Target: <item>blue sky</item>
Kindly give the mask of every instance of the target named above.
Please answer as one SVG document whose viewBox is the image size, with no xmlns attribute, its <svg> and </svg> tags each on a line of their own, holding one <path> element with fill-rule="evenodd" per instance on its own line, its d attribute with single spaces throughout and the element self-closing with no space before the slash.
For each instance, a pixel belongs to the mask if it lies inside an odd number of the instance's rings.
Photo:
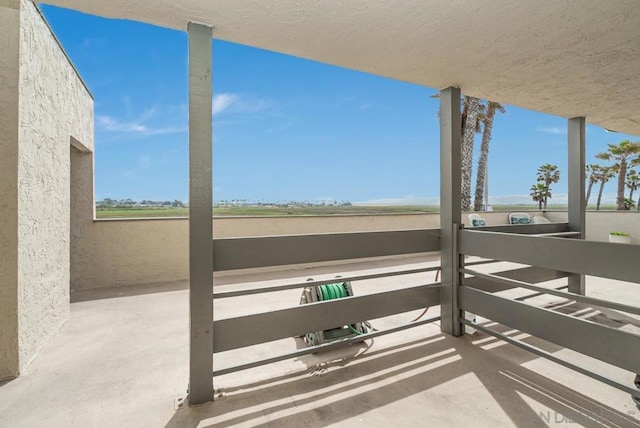
<svg viewBox="0 0 640 428">
<path fill-rule="evenodd" d="M 399 202 L 431 202 L 439 196 L 439 145 L 438 100 L 431 97 L 437 90 L 217 40 L 214 45 L 214 198 L 258 200 L 333 200 Z M 187 89 L 187 38 L 185 33 L 127 21 L 109 20 L 43 5 L 44 14 L 95 98 L 95 136 L 96 198 L 122 198 L 162 200 L 188 200 Z M 566 119 L 506 106 L 507 112 L 495 120 L 490 157 L 490 193 L 493 203 L 526 201 L 539 164 L 557 163 L 563 179 L 553 187 L 556 202 L 563 202 L 561 195 L 566 193 Z M 587 163 L 595 162 L 595 154 L 606 149 L 606 143 L 634 137 L 606 132 L 597 126 L 587 126 Z M 616 191 L 612 181 L 604 188 L 607 194 Z"/>
</svg>

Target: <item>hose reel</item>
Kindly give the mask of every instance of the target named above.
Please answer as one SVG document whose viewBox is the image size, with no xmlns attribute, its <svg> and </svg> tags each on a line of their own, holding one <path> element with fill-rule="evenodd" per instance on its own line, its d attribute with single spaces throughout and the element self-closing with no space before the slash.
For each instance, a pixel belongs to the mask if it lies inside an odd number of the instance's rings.
<svg viewBox="0 0 640 428">
<path fill-rule="evenodd" d="M 354 295 L 350 281 L 339 282 L 312 286 L 304 288 L 300 300 L 300 305 L 350 297 Z M 367 322 L 357 322 L 352 324 L 338 327 L 322 331 L 311 332 L 304 335 L 304 340 L 307 346 L 316 346 L 328 342 L 350 337 L 354 337 L 368 332 Z M 307 281 L 314 281 L 310 277 Z"/>
</svg>

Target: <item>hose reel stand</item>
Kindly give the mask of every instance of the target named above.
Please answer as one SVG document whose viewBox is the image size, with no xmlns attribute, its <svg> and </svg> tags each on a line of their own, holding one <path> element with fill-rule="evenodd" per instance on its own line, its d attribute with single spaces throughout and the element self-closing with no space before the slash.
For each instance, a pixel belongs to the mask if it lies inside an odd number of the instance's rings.
<svg viewBox="0 0 640 428">
<path fill-rule="evenodd" d="M 352 287 L 349 281 L 340 282 L 311 286 L 304 288 L 300 300 L 300 305 L 343 298 L 354 296 Z M 338 327 L 322 331 L 311 332 L 304 335 L 304 340 L 307 346 L 314 346 L 333 341 L 350 337 L 354 337 L 368 332 L 367 322 L 357 322 L 352 324 Z M 307 281 L 314 281 L 310 277 Z"/>
</svg>

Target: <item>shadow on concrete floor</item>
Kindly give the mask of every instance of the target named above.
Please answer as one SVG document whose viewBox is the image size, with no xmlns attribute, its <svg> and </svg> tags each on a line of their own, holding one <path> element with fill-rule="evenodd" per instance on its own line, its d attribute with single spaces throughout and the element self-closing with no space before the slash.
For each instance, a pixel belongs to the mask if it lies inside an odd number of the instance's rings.
<svg viewBox="0 0 640 428">
<path fill-rule="evenodd" d="M 179 409 L 167 424 L 166 428 L 189 427 L 274 426 L 283 427 L 320 426 L 355 423 L 351 418 L 376 418 L 373 425 L 387 426 L 395 420 L 398 427 L 411 420 L 423 427 L 428 420 L 431 426 L 452 425 L 474 426 L 494 424 L 481 418 L 491 414 L 486 408 L 499 407 L 509 420 L 506 425 L 522 427 L 545 427 L 545 417 L 568 421 L 585 426 L 640 427 L 640 423 L 629 415 L 601 403 L 577 391 L 521 365 L 535 358 L 532 354 L 508 345 L 486 348 L 486 344 L 494 342 L 493 338 L 479 334 L 474 337 L 455 338 L 443 335 L 436 335 L 420 340 L 363 354 L 340 367 L 328 363 L 320 376 L 308 372 L 296 373 L 217 392 L 217 402 Z M 561 349 L 534 339 L 530 338 L 526 341 L 551 351 Z M 530 400 L 552 410 L 547 414 L 540 414 L 531 407 Z M 460 389 L 459 384 L 466 375 L 473 375 L 476 381 Z M 451 414 L 452 399 L 462 403 L 457 414 Z M 471 343 L 482 339 L 482 345 Z"/>
<path fill-rule="evenodd" d="M 126 297 L 176 291 L 186 290 L 190 287 L 188 281 L 177 281 L 164 283 L 139 285 L 97 289 L 77 290 L 71 290 L 70 302 L 75 303 L 89 301 Z"/>
</svg>

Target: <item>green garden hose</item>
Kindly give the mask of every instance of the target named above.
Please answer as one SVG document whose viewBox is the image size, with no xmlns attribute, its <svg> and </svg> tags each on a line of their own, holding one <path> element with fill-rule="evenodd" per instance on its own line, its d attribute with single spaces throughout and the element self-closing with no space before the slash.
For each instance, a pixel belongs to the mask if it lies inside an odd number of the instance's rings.
<svg viewBox="0 0 640 428">
<path fill-rule="evenodd" d="M 344 283 L 333 283 L 329 284 L 320 285 L 319 288 L 322 302 L 323 301 L 331 300 L 349 297 L 348 292 L 346 288 Z M 352 325 L 348 325 L 349 328 L 354 334 L 359 335 L 364 334 L 359 331 Z"/>
<path fill-rule="evenodd" d="M 325 284 L 319 286 L 321 295 L 323 301 L 331 300 L 348 297 L 347 291 L 343 283 L 333 283 L 331 284 Z"/>
</svg>

